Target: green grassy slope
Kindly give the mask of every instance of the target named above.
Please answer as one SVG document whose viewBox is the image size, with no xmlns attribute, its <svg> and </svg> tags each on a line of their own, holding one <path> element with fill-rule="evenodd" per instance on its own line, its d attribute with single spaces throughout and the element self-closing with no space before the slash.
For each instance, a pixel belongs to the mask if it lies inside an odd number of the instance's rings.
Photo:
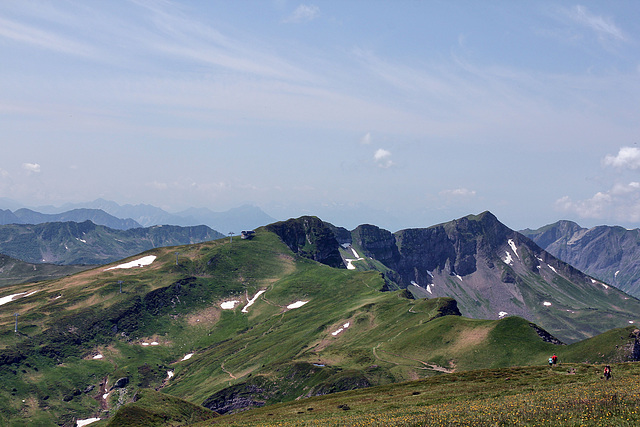
<svg viewBox="0 0 640 427">
<path fill-rule="evenodd" d="M 325 427 L 340 426 L 406 426 L 512 426 L 516 425 L 550 427 L 573 426 L 637 426 L 640 422 L 640 365 L 636 363 L 613 365 L 613 379 L 606 381 L 602 379 L 602 365 L 566 364 L 552 368 L 537 366 L 470 371 L 435 377 L 424 380 L 376 387 L 312 398 L 220 417 L 215 420 L 215 426 L 321 426 Z M 214 425 L 210 422 L 200 422 L 192 427 L 199 427 Z"/>
<path fill-rule="evenodd" d="M 225 239 L 193 245 L 155 249 L 123 261 L 154 255 L 158 257 L 149 266 L 109 270 L 104 266 L 54 281 L 3 288 L 0 297 L 26 291 L 26 295 L 0 307 L 0 425 L 72 425 L 76 419 L 113 415 L 141 389 L 155 389 L 197 405 L 233 410 L 249 406 L 254 407 L 357 388 L 439 376 L 445 372 L 543 363 L 555 350 L 563 361 L 604 360 L 599 354 L 613 355 L 623 340 L 606 339 L 573 352 L 543 341 L 524 319 L 474 320 L 458 316 L 452 299 L 412 300 L 403 291 L 379 292 L 385 282 L 378 272 L 337 269 L 295 256 L 275 235 L 259 228 L 253 240 Z M 222 310 L 221 302 L 238 301 L 234 309 Z M 14 333 L 14 313 L 19 313 L 19 334 Z M 255 303 L 242 312 L 249 299 Z"/>
<path fill-rule="evenodd" d="M 51 264 L 36 264 L 28 263 L 0 254 L 0 287 L 16 284 L 54 279 L 70 275 L 91 268 L 91 266 L 79 265 L 64 265 L 66 266 Z"/>
</svg>

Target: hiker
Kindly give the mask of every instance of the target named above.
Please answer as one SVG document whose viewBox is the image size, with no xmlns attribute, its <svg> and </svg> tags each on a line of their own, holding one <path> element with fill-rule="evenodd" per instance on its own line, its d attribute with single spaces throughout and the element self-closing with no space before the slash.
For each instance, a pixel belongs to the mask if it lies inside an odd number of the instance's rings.
<svg viewBox="0 0 640 427">
<path fill-rule="evenodd" d="M 554 366 L 557 362 L 557 356 L 554 354 L 553 353 L 552 359 Z"/>
<path fill-rule="evenodd" d="M 548 362 L 550 367 L 554 366 L 553 365 L 553 358 L 551 357 L 549 357 Z"/>
<path fill-rule="evenodd" d="M 607 381 L 608 380 L 611 378 L 611 369 L 609 365 L 606 365 L 604 368 L 604 377 Z"/>
</svg>

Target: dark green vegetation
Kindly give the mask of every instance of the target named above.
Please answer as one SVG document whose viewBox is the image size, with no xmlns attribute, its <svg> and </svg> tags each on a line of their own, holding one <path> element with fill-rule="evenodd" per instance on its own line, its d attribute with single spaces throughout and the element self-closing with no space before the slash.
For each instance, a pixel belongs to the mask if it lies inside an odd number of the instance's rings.
<svg viewBox="0 0 640 427">
<path fill-rule="evenodd" d="M 97 225 L 88 220 L 82 223 L 70 222 L 60 222 L 31 225 L 12 224 L 0 226 L 0 253 L 31 263 L 49 263 L 69 265 L 78 264 L 105 264 L 157 247 L 188 244 L 211 240 L 223 237 L 220 233 L 205 226 L 182 227 L 174 226 L 158 226 L 125 230 L 119 230 Z"/>
<path fill-rule="evenodd" d="M 411 299 L 406 291 L 379 292 L 387 285 L 380 272 L 333 268 L 295 254 L 277 235 L 262 228 L 252 240 L 225 239 L 186 246 L 153 249 L 127 261 L 155 255 L 154 263 L 140 268 L 106 270 L 104 266 L 54 281 L 3 288 L 0 297 L 27 291 L 26 296 L 0 306 L 0 425 L 73 425 L 76 419 L 112 416 L 110 422 L 163 422 L 184 425 L 215 414 L 193 411 L 193 420 L 178 408 L 172 396 L 221 414 L 332 393 L 411 380 L 449 378 L 443 373 L 543 364 L 554 351 L 564 363 L 622 362 L 637 358 L 640 345 L 633 328 L 621 329 L 564 347 L 547 342 L 530 322 L 515 316 L 493 321 L 463 318 L 453 298 Z M 317 242 L 310 238 L 304 250 L 313 253 L 318 250 Z M 232 310 L 222 309 L 221 303 L 239 301 Z M 18 313 L 18 334 L 14 333 L 14 313 Z M 142 389 L 158 389 L 162 394 L 147 393 Z M 304 234 L 315 227 L 302 227 Z M 242 312 L 249 300 L 255 302 Z"/>
<path fill-rule="evenodd" d="M 533 240 L 544 249 L 558 258 L 597 278 L 615 286 L 631 295 L 640 298 L 640 229 L 629 230 L 622 227 L 600 226 L 589 229 L 583 228 L 571 221 L 560 221 L 535 230 L 525 229 L 522 233 Z"/>
<path fill-rule="evenodd" d="M 36 264 L 28 263 L 0 254 L 0 287 L 13 284 L 17 284 L 36 281 L 49 280 L 70 275 L 91 268 L 91 266 L 86 266 L 72 265 L 66 266 L 51 264 Z"/>
</svg>

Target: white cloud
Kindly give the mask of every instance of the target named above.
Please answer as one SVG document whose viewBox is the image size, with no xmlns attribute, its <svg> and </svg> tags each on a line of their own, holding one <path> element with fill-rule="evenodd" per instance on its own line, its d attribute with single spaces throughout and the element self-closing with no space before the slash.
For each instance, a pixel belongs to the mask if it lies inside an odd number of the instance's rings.
<svg viewBox="0 0 640 427">
<path fill-rule="evenodd" d="M 390 159 L 391 155 L 391 151 L 380 148 L 374 152 L 374 160 L 377 165 L 382 168 L 387 168 L 391 167 L 395 163 Z"/>
<path fill-rule="evenodd" d="M 640 149 L 633 147 L 621 147 L 617 155 L 607 155 L 603 160 L 603 165 L 623 169 L 629 169 L 634 170 L 640 168 Z"/>
<path fill-rule="evenodd" d="M 38 173 L 41 171 L 41 167 L 39 164 L 35 163 L 23 163 L 22 166 L 27 172 L 32 173 Z"/>
<path fill-rule="evenodd" d="M 441 191 L 440 194 L 444 196 L 463 198 L 473 197 L 477 194 L 475 190 L 470 190 L 466 188 L 458 188 L 456 189 L 449 189 Z"/>
<path fill-rule="evenodd" d="M 0 18 L 0 37 L 11 39 L 23 43 L 31 44 L 40 48 L 56 51 L 69 54 L 84 56 L 94 56 L 93 50 L 88 46 L 70 39 L 60 36 L 54 33 L 43 30 Z"/>
<path fill-rule="evenodd" d="M 640 221 L 640 182 L 631 182 L 627 184 L 616 184 L 610 190 L 603 192 L 599 192 L 589 199 L 574 201 L 567 195 L 557 200 L 555 204 L 556 208 L 561 211 L 575 214 L 582 218 L 623 221 L 628 222 L 636 222 Z"/>
<path fill-rule="evenodd" d="M 597 33 L 599 39 L 603 40 L 610 38 L 623 41 L 627 39 L 622 30 L 615 24 L 611 18 L 595 15 L 588 11 L 586 7 L 579 5 L 575 5 L 568 13 L 569 17 L 575 22 L 588 28 Z"/>
<path fill-rule="evenodd" d="M 320 16 L 320 10 L 318 6 L 312 5 L 308 5 L 300 4 L 294 11 L 290 16 L 286 18 L 283 22 L 288 23 L 297 23 L 308 22 L 313 20 Z"/>
<path fill-rule="evenodd" d="M 0 169 L 0 176 L 1 178 L 5 178 L 9 177 L 9 172 L 6 171 L 2 169 Z"/>
<path fill-rule="evenodd" d="M 369 145 L 371 142 L 371 136 L 370 132 L 368 132 L 361 138 L 360 143 L 364 145 Z"/>
</svg>

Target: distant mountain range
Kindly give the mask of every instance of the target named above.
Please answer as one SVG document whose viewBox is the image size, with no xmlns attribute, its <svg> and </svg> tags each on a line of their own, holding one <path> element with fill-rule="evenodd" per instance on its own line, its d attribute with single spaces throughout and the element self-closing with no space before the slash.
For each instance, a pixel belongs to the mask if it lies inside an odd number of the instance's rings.
<svg viewBox="0 0 640 427">
<path fill-rule="evenodd" d="M 245 205 L 222 212 L 215 212 L 207 208 L 192 208 L 176 213 L 170 213 L 158 207 L 145 204 L 130 205 L 132 204 L 120 205 L 115 202 L 102 199 L 97 199 L 92 202 L 77 204 L 66 204 L 59 208 L 49 207 L 42 207 L 38 208 L 41 212 L 53 213 L 82 208 L 99 209 L 117 218 L 129 218 L 134 220 L 143 227 L 147 227 L 155 225 L 176 225 L 183 226 L 206 225 L 224 234 L 231 232 L 238 234 L 243 230 L 248 230 L 277 221 L 258 207 L 250 205 Z"/>
<path fill-rule="evenodd" d="M 0 225 L 15 224 L 39 224 L 51 222 L 83 222 L 89 220 L 96 224 L 115 229 L 124 230 L 142 227 L 139 223 L 132 219 L 121 219 L 109 214 L 102 210 L 98 209 L 79 208 L 56 214 L 45 214 L 24 208 L 12 212 L 9 210 L 0 210 Z"/>
<path fill-rule="evenodd" d="M 618 226 L 599 226 L 588 229 L 581 227 L 572 221 L 559 221 L 535 230 L 526 229 L 521 232 L 553 255 L 592 276 L 613 285 L 630 294 L 640 298 L 640 229 L 629 230 Z"/>
<path fill-rule="evenodd" d="M 51 222 L 40 224 L 13 224 L 0 226 L 0 253 L 31 263 L 48 263 L 69 265 L 74 264 L 103 264 L 115 261 L 153 248 L 189 244 L 218 239 L 226 236 L 204 225 L 187 227 L 173 226 L 156 226 L 123 230 L 112 229 L 101 225 L 97 225 L 88 220 L 83 222 Z"/>
</svg>

